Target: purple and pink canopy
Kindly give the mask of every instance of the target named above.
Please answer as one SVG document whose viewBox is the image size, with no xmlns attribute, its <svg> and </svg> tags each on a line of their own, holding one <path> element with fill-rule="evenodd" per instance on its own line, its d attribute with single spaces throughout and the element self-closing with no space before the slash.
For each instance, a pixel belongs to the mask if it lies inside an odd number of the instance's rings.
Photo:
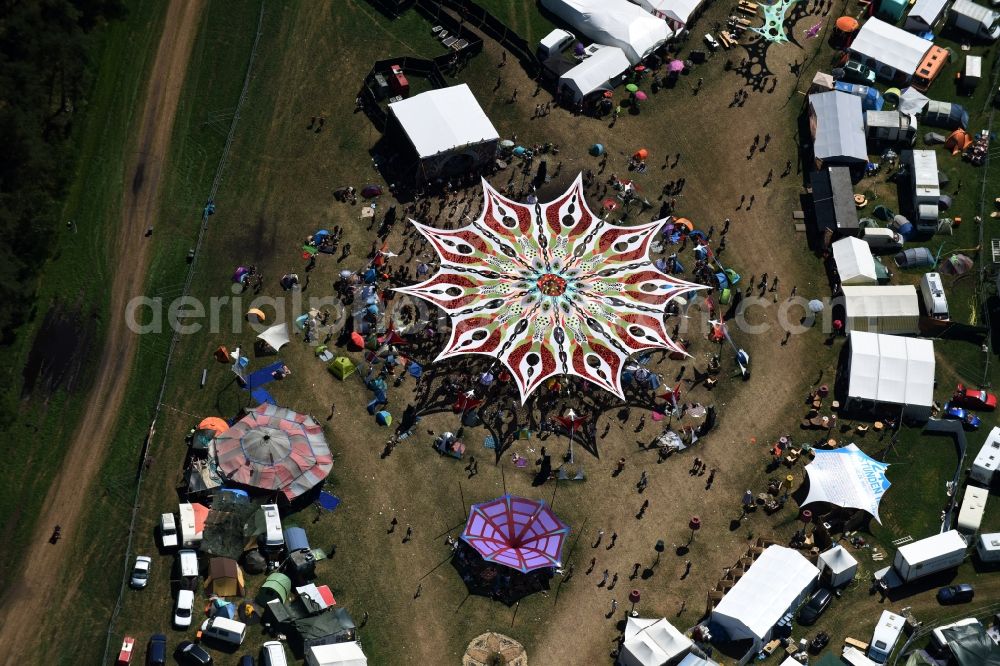
<svg viewBox="0 0 1000 666">
<path fill-rule="evenodd" d="M 212 445 L 220 474 L 228 480 L 247 486 L 281 492 L 290 500 L 302 495 L 323 481 L 332 469 L 332 456 L 321 426 L 308 416 L 266 402 L 214 439 Z"/>
<path fill-rule="evenodd" d="M 560 566 L 562 549 L 570 528 L 559 519 L 543 501 L 506 495 L 489 502 L 473 505 L 464 531 L 460 537 L 479 553 L 485 560 L 510 567 L 525 573 L 539 568 Z"/>
</svg>

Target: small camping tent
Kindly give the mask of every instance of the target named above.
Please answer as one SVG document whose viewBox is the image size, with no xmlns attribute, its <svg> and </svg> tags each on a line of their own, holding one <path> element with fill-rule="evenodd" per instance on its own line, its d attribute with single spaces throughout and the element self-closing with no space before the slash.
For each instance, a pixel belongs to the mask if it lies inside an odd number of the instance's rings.
<svg viewBox="0 0 1000 666">
<path fill-rule="evenodd" d="M 898 253 L 894 257 L 894 261 L 899 268 L 912 268 L 933 266 L 936 262 L 934 256 L 927 247 L 919 247 L 917 248 L 910 248 Z"/>
<path fill-rule="evenodd" d="M 245 589 L 243 573 L 236 560 L 223 557 L 215 557 L 210 560 L 208 576 L 205 583 L 206 591 L 220 597 L 242 596 Z"/>
<path fill-rule="evenodd" d="M 945 142 L 945 148 L 951 151 L 953 155 L 963 152 L 967 148 L 973 143 L 972 139 L 964 129 L 958 128 L 949 135 Z"/>
<path fill-rule="evenodd" d="M 836 588 L 847 584 L 855 577 L 858 567 L 858 561 L 842 546 L 838 544 L 819 555 L 818 564 L 821 573 L 821 577 L 830 586 Z"/>
<path fill-rule="evenodd" d="M 260 603 L 264 604 L 273 599 L 277 599 L 284 603 L 289 599 L 293 586 L 289 577 L 284 574 L 276 571 L 268 576 L 257 595 L 257 599 Z"/>
<path fill-rule="evenodd" d="M 342 381 L 354 373 L 357 369 L 350 359 L 344 356 L 340 356 L 331 361 L 328 367 L 329 371 L 336 377 Z"/>
<path fill-rule="evenodd" d="M 924 123 L 930 126 L 945 128 L 945 129 L 968 128 L 969 114 L 961 105 L 953 103 L 932 100 L 928 102 L 926 111 L 923 118 Z"/>
<path fill-rule="evenodd" d="M 288 344 L 290 340 L 286 324 L 282 323 L 270 327 L 257 335 L 257 339 L 261 341 L 276 352 L 280 350 L 284 345 Z"/>
</svg>

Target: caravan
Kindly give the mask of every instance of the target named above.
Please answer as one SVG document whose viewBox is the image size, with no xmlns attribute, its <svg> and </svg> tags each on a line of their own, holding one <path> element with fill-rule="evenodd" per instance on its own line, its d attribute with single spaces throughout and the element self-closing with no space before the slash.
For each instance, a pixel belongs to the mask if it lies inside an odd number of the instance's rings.
<svg viewBox="0 0 1000 666">
<path fill-rule="evenodd" d="M 264 532 L 260 538 L 261 544 L 264 548 L 273 550 L 281 548 L 284 544 L 284 540 L 280 515 L 277 504 L 269 504 L 260 506 L 264 519 Z"/>
<path fill-rule="evenodd" d="M 1000 427 L 994 427 L 989 434 L 973 463 L 970 472 L 970 479 L 988 485 L 992 484 L 1000 459 Z"/>
<path fill-rule="evenodd" d="M 980 535 L 976 547 L 977 553 L 981 562 L 986 563 L 995 563 L 1000 562 L 1000 533 L 990 533 Z"/>
<path fill-rule="evenodd" d="M 968 484 L 957 520 L 957 527 L 963 533 L 970 535 L 977 533 L 981 524 L 989 494 L 989 490 Z"/>
<path fill-rule="evenodd" d="M 905 622 L 903 617 L 886 610 L 882 614 L 875 628 L 867 654 L 868 658 L 880 664 L 886 663 L 896 644 L 904 628 Z"/>
<path fill-rule="evenodd" d="M 920 284 L 920 289 L 927 316 L 940 320 L 949 320 L 949 312 L 947 300 L 944 293 L 942 280 L 940 274 L 935 272 L 931 272 L 923 274 Z"/>
</svg>

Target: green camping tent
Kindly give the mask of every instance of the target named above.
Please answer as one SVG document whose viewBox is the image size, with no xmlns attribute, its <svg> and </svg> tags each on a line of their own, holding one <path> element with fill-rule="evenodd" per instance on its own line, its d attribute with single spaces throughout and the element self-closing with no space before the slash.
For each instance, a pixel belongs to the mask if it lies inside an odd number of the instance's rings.
<svg viewBox="0 0 1000 666">
<path fill-rule="evenodd" d="M 293 588 L 292 583 L 289 577 L 279 572 L 275 572 L 268 576 L 257 595 L 257 600 L 261 603 L 265 605 L 272 599 L 279 599 L 284 603 L 289 599 Z"/>
<path fill-rule="evenodd" d="M 328 366 L 329 371 L 336 377 L 343 381 L 357 370 L 356 366 L 346 357 L 341 356 L 334 359 Z"/>
</svg>

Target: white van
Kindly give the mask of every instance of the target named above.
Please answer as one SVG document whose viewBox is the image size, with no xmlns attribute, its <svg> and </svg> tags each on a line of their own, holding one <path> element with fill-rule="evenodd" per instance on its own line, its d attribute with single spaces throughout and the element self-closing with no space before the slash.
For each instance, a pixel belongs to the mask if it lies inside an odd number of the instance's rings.
<svg viewBox="0 0 1000 666">
<path fill-rule="evenodd" d="M 886 663 L 896 644 L 904 628 L 905 619 L 901 616 L 886 610 L 882 614 L 874 630 L 872 639 L 867 654 L 868 658 L 880 664 Z"/>
<path fill-rule="evenodd" d="M 281 548 L 284 544 L 283 531 L 278 506 L 275 504 L 270 504 L 260 506 L 264 516 L 264 533 L 261 538 L 264 548 L 274 549 Z"/>
<path fill-rule="evenodd" d="M 161 514 L 159 528 L 162 547 L 165 549 L 178 547 L 178 534 L 176 520 L 174 514 L 171 512 Z"/>
<path fill-rule="evenodd" d="M 864 227 L 862 230 L 861 240 L 865 241 L 869 246 L 873 253 L 881 253 L 896 252 L 902 250 L 904 245 L 904 241 L 901 235 L 888 228 Z"/>
<path fill-rule="evenodd" d="M 178 550 L 179 569 L 181 577 L 186 579 L 191 578 L 197 578 L 199 575 L 199 568 L 197 555 L 196 551 L 189 549 Z"/>
<path fill-rule="evenodd" d="M 201 637 L 232 644 L 237 646 L 241 645 L 245 638 L 247 629 L 245 623 L 220 616 L 215 616 L 204 621 L 200 628 Z"/>
<path fill-rule="evenodd" d="M 948 304 L 943 289 L 943 285 L 940 274 L 935 272 L 924 273 L 921 279 L 920 288 L 926 312 L 929 317 L 941 320 L 949 320 L 949 315 Z"/>
<path fill-rule="evenodd" d="M 544 61 L 548 58 L 561 53 L 567 49 L 574 43 L 576 39 L 574 34 L 568 31 L 561 29 L 554 29 L 539 41 L 537 52 L 540 59 Z"/>
<path fill-rule="evenodd" d="M 283 644 L 278 641 L 268 641 L 263 644 L 262 649 L 262 666 L 288 666 L 285 650 Z"/>
</svg>

